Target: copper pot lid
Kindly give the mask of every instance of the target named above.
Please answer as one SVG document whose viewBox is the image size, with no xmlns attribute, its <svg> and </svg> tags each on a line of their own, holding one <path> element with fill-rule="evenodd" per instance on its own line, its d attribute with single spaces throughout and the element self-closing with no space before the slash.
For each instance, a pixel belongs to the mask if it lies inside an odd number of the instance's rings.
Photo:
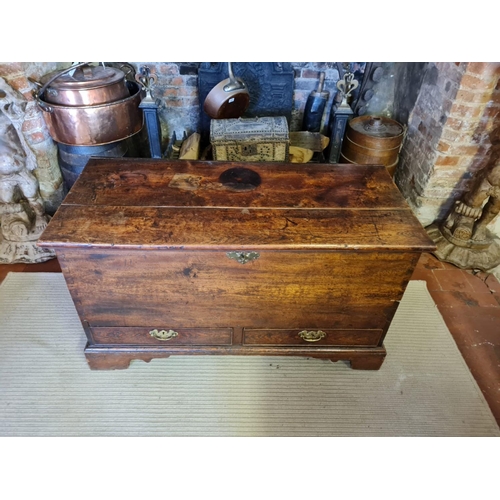
<svg viewBox="0 0 500 500">
<path fill-rule="evenodd" d="M 125 74 L 119 69 L 111 67 L 95 66 L 86 65 L 75 70 L 71 76 L 69 73 L 62 75 L 56 79 L 50 84 L 50 88 L 61 90 L 89 90 L 111 85 L 125 80 Z M 60 71 L 58 70 L 43 76 L 40 81 L 43 86 Z"/>
<path fill-rule="evenodd" d="M 351 120 L 348 125 L 355 131 L 365 135 L 382 138 L 395 137 L 403 134 L 404 130 L 402 125 L 394 120 L 384 117 L 380 117 L 365 115 Z"/>
</svg>

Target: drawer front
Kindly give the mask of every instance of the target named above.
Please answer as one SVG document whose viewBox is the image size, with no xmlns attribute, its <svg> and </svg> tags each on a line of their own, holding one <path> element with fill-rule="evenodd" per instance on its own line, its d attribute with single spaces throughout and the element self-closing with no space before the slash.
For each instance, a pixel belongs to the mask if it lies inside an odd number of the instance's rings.
<svg viewBox="0 0 500 500">
<path fill-rule="evenodd" d="M 248 329 L 244 328 L 244 344 L 251 345 L 305 346 L 303 345 L 326 346 L 377 346 L 381 339 L 383 330 L 379 329 L 365 330 L 313 329 Z"/>
<path fill-rule="evenodd" d="M 207 346 L 216 345 L 231 345 L 233 330 L 232 328 L 161 328 L 150 326 L 152 327 L 91 327 L 94 342 L 98 344 L 161 345 L 177 346 L 196 345 L 203 345 Z"/>
</svg>

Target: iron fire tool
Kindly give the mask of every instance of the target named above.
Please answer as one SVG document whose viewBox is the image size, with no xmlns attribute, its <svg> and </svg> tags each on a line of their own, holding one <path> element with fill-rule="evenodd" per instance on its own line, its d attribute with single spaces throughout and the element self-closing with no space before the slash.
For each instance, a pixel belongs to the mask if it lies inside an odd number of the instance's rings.
<svg viewBox="0 0 500 500">
<path fill-rule="evenodd" d="M 346 72 L 343 78 L 337 82 L 337 89 L 339 90 L 342 100 L 333 113 L 333 120 L 331 130 L 330 147 L 328 157 L 329 163 L 338 163 L 343 140 L 347 123 L 352 117 L 354 113 L 349 104 L 348 103 L 348 99 L 351 94 L 358 86 L 358 81 L 354 79 L 354 74 L 350 72 Z"/>
<path fill-rule="evenodd" d="M 307 100 L 305 107 L 302 128 L 305 131 L 316 132 L 320 132 L 322 119 L 329 96 L 329 91 L 323 91 L 324 83 L 325 73 L 321 71 L 318 85 L 318 89 L 310 94 Z"/>
<path fill-rule="evenodd" d="M 151 158 L 162 158 L 161 147 L 161 130 L 159 118 L 159 109 L 161 105 L 161 100 L 152 98 L 152 87 L 157 83 L 157 78 L 155 74 L 151 74 L 148 66 L 140 67 L 140 73 L 136 74 L 135 77 L 136 81 L 141 85 L 146 92 L 146 96 L 142 100 L 139 107 L 144 113 L 144 117 L 147 129 Z"/>
</svg>

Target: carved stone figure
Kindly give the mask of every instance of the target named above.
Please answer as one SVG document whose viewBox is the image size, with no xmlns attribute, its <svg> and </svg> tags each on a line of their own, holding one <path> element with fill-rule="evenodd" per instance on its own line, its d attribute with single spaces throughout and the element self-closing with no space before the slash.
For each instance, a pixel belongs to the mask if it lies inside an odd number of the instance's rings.
<svg viewBox="0 0 500 500">
<path fill-rule="evenodd" d="M 48 223 L 49 218 L 45 213 L 43 201 L 40 196 L 38 182 L 32 171 L 36 166 L 36 161 L 21 132 L 22 123 L 27 102 L 22 96 L 7 85 L 2 78 L 0 89 L 0 263 L 29 263 L 42 262 L 55 257 L 54 251 L 37 247 L 36 242 Z"/>
<path fill-rule="evenodd" d="M 434 224 L 427 228 L 428 235 L 432 237 L 438 248 L 434 253 L 440 259 L 454 264 L 463 269 L 478 269 L 485 271 L 492 269 L 500 264 L 500 240 L 486 228 L 500 212 L 500 158 L 497 158 L 492 167 L 480 171 L 470 191 L 465 194 L 462 199 L 457 201 L 445 221 L 441 226 Z"/>
</svg>

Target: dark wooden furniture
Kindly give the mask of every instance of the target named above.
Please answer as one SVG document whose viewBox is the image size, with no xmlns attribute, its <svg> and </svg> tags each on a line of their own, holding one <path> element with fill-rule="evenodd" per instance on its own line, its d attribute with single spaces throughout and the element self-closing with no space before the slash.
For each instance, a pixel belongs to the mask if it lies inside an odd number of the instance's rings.
<svg viewBox="0 0 500 500">
<path fill-rule="evenodd" d="M 350 361 L 352 368 L 379 369 L 387 352 L 382 342 L 421 252 L 433 250 L 434 246 L 383 167 L 322 164 L 235 163 L 115 158 L 91 159 L 42 236 L 39 245 L 55 249 L 69 289 L 89 340 L 84 351 L 91 369 L 127 368 L 132 358 L 145 360 L 177 354 L 295 355 Z"/>
</svg>

